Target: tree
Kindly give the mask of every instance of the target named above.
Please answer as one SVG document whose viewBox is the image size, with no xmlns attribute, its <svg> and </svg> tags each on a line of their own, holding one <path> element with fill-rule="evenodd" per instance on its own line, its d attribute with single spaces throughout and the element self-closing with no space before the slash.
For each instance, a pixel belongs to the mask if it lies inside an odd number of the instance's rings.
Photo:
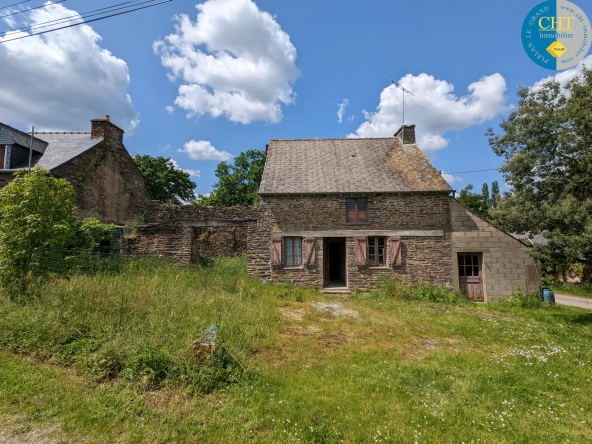
<svg viewBox="0 0 592 444">
<path fill-rule="evenodd" d="M 479 194 L 475 193 L 472 193 L 473 185 L 469 183 L 460 193 L 458 199 L 461 203 L 469 208 L 476 213 L 485 218 L 489 217 L 488 216 L 488 211 L 490 207 L 488 199 L 484 195 L 484 193 Z M 484 184 L 484 188 L 488 185 Z"/>
<path fill-rule="evenodd" d="M 489 208 L 491 205 L 491 201 L 489 192 L 489 188 L 487 183 L 483 183 L 482 188 L 482 195 L 484 199 L 484 200 Z"/>
<path fill-rule="evenodd" d="M 73 240 L 77 222 L 74 205 L 75 192 L 71 184 L 66 180 L 53 177 L 48 171 L 35 166 L 29 175 L 24 171 L 16 171 L 14 180 L 0 191 L 0 284 L 8 290 L 11 297 L 23 296 L 27 294 L 31 284 L 59 269 L 64 262 L 64 250 Z"/>
<path fill-rule="evenodd" d="M 509 231 L 532 231 L 544 233 L 550 240 L 549 246 L 536 248 L 533 253 L 543 259 L 555 252 L 561 252 L 570 262 L 585 257 L 592 259 L 592 71 L 585 69 L 580 75 L 564 84 L 551 80 L 529 89 L 523 87 L 518 89 L 519 103 L 517 109 L 500 122 L 502 133 L 498 135 L 490 127 L 487 133 L 492 150 L 506 161 L 501 169 L 512 191 L 502 200 L 493 213 L 496 222 Z"/>
<path fill-rule="evenodd" d="M 171 202 L 189 201 L 195 198 L 194 191 L 196 184 L 190 180 L 189 174 L 177 168 L 171 159 L 159 156 L 155 158 L 148 155 L 136 155 L 133 159 L 144 178 L 151 199 L 163 202 Z"/>
<path fill-rule="evenodd" d="M 498 182 L 493 180 L 492 184 L 491 201 L 491 207 L 495 209 L 499 203 L 501 199 Z"/>
<path fill-rule="evenodd" d="M 221 162 L 218 166 L 215 173 L 219 180 L 214 186 L 213 192 L 207 196 L 200 196 L 193 204 L 203 206 L 209 205 L 214 206 L 255 205 L 258 201 L 258 191 L 262 176 L 266 155 L 266 151 L 253 150 L 249 150 L 238 155 L 231 166 L 225 162 Z"/>
</svg>

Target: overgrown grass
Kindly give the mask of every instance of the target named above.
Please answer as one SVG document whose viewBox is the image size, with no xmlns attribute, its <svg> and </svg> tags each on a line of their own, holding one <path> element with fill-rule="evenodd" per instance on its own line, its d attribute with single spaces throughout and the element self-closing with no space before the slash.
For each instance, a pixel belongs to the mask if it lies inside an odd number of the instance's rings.
<svg viewBox="0 0 592 444">
<path fill-rule="evenodd" d="M 314 290 L 261 282 L 246 278 L 244 259 L 222 259 L 207 267 L 179 267 L 158 261 L 139 261 L 126 264 L 119 273 L 101 273 L 52 282 L 37 300 L 22 304 L 0 299 L 0 415 L 16 415 L 29 429 L 48 424 L 59 424 L 64 441 L 119 442 L 259 442 L 263 443 L 412 442 L 496 443 L 525 442 L 591 442 L 592 388 L 591 313 L 561 306 L 540 305 L 522 296 L 490 305 L 476 304 L 438 287 L 422 286 L 412 290 L 388 280 L 372 295 L 354 295 L 348 298 L 324 296 Z M 206 362 L 198 361 L 189 347 L 208 325 L 219 324 L 219 339 L 228 347 Z M 336 317 L 316 304 L 320 301 L 344 306 L 353 314 Z M 244 373 L 234 358 L 247 368 Z"/>
<path fill-rule="evenodd" d="M 584 297 L 592 298 L 592 283 L 574 284 L 568 284 L 554 283 L 551 287 L 555 293 L 565 294 Z"/>
</svg>

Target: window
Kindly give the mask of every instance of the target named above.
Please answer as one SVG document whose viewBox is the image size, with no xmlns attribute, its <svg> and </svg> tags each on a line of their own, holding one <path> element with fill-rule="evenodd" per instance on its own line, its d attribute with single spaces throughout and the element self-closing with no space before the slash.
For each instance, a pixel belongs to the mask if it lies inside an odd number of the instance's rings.
<svg viewBox="0 0 592 444">
<path fill-rule="evenodd" d="M 0 145 L 0 169 L 4 169 L 5 155 L 6 148 L 4 145 Z"/>
<path fill-rule="evenodd" d="M 363 222 L 368 221 L 367 214 L 367 198 L 346 198 L 346 222 Z"/>
<path fill-rule="evenodd" d="M 285 266 L 300 266 L 302 263 L 302 237 L 284 237 L 284 248 Z"/>
<path fill-rule="evenodd" d="M 459 276 L 464 277 L 469 277 L 473 276 L 478 277 L 480 272 L 479 261 L 479 256 L 474 254 L 459 254 L 458 256 Z"/>
<path fill-rule="evenodd" d="M 368 241 L 367 246 L 368 249 L 367 254 L 367 264 L 370 266 L 385 266 L 386 263 L 385 259 L 386 245 L 386 238 L 382 237 L 368 237 Z"/>
</svg>

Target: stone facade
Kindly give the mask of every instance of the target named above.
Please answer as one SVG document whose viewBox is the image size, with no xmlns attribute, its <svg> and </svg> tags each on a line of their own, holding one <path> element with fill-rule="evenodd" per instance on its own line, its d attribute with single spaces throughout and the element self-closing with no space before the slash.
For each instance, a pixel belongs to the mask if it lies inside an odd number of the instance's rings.
<svg viewBox="0 0 592 444">
<path fill-rule="evenodd" d="M 149 197 L 143 177 L 122 142 L 123 130 L 106 120 L 96 118 L 93 122 L 93 131 L 90 138 L 104 139 L 101 143 L 68 162 L 55 168 L 52 172 L 55 176 L 68 180 L 73 186 L 76 192 L 76 201 L 77 211 L 79 218 L 96 217 L 102 221 L 132 227 L 136 219 L 144 214 Z"/>
<path fill-rule="evenodd" d="M 183 263 L 197 262 L 201 256 L 206 257 L 229 256 L 246 253 L 248 240 L 257 231 L 258 207 L 210 207 L 180 206 L 151 201 L 148 205 L 145 224 L 140 227 L 137 235 L 122 239 L 121 251 L 124 256 L 152 256 L 165 257 Z"/>
<path fill-rule="evenodd" d="M 536 262 L 526 254 L 524 245 L 473 213 L 445 193 L 367 194 L 368 223 L 346 223 L 345 199 L 348 195 L 280 196 L 262 196 L 259 207 L 201 207 L 168 205 L 153 201 L 149 203 L 145 225 L 140 228 L 138 235 L 122 239 L 122 253 L 126 256 L 148 255 L 166 257 L 182 263 L 197 262 L 201 256 L 211 257 L 247 253 L 249 275 L 276 281 L 289 281 L 297 285 L 309 285 L 322 289 L 325 284 L 324 273 L 325 255 L 329 254 L 330 243 L 343 242 L 344 254 L 344 286 L 339 292 L 348 292 L 356 287 L 365 292 L 377 287 L 382 276 L 392 276 L 411 284 L 432 283 L 459 290 L 458 253 L 472 253 L 481 255 L 484 298 L 486 302 L 511 293 L 515 287 L 530 293 L 539 291 L 540 277 Z M 358 265 L 356 255 L 356 240 L 367 236 L 388 238 L 396 236 L 401 238 L 401 264 L 376 267 Z M 302 253 L 302 266 L 272 265 L 272 241 L 287 237 L 314 238 L 315 260 L 307 265 L 304 247 Z"/>
<path fill-rule="evenodd" d="M 346 223 L 346 197 L 363 197 L 363 195 L 335 195 L 300 196 L 280 195 L 275 197 L 262 196 L 260 206 L 259 232 L 257 239 L 249 240 L 249 273 L 264 278 L 282 281 L 288 280 L 296 284 L 323 287 L 323 272 L 325 240 L 340 238 L 345 240 L 345 286 L 350 290 L 356 287 L 363 291 L 367 291 L 377 286 L 382 275 L 396 276 L 405 282 L 414 283 L 427 282 L 436 283 L 452 288 L 453 284 L 451 253 L 451 223 L 448 193 L 393 193 L 367 196 L 368 222 Z M 358 266 L 356 262 L 356 238 L 362 236 L 390 237 L 395 236 L 401 237 L 402 262 L 400 266 L 388 266 L 374 267 Z M 271 267 L 271 241 L 273 237 L 290 237 L 315 238 L 315 262 L 313 266 L 283 267 Z"/>
<path fill-rule="evenodd" d="M 459 290 L 458 261 L 458 253 L 474 253 L 481 254 L 483 259 L 482 273 L 485 302 L 510 294 L 513 289 L 517 288 L 526 293 L 539 293 L 541 277 L 539 264 L 525 252 L 526 246 L 508 234 L 478 216 L 454 199 L 450 198 L 453 231 L 452 238 L 452 253 L 455 288 Z"/>
</svg>

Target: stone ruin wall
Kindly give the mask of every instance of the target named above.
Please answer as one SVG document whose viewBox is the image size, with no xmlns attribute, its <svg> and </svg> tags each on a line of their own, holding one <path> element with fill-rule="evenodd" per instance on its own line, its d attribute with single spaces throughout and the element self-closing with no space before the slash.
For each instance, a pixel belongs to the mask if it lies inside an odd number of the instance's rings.
<svg viewBox="0 0 592 444">
<path fill-rule="evenodd" d="M 139 227 L 137 234 L 122 239 L 121 250 L 122 256 L 154 256 L 168 258 L 180 263 L 190 263 L 199 261 L 201 257 L 234 256 L 247 253 L 247 239 L 257 231 L 258 208 L 245 206 L 229 207 L 200 207 L 187 205 L 181 206 L 161 203 L 157 201 L 150 201 L 148 205 L 144 224 Z"/>
</svg>

